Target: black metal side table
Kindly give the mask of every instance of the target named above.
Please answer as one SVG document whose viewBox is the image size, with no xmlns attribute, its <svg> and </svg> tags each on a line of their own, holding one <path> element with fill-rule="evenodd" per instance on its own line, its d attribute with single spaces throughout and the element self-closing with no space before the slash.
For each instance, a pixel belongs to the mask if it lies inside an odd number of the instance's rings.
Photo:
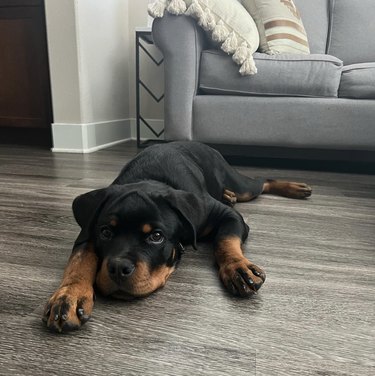
<svg viewBox="0 0 375 376">
<path fill-rule="evenodd" d="M 158 97 L 153 92 L 141 78 L 140 75 L 140 50 L 142 50 L 155 65 L 159 66 L 163 63 L 164 59 L 157 60 L 148 49 L 147 47 L 154 44 L 152 36 L 151 28 L 137 28 L 136 31 L 136 119 L 137 147 L 142 148 L 147 146 L 156 141 L 159 141 L 164 132 L 164 128 L 160 131 L 156 131 L 148 121 L 142 116 L 141 101 L 141 89 L 143 89 L 152 97 L 154 101 L 158 103 L 162 101 L 164 97 L 164 94 Z M 157 139 L 148 139 L 141 142 L 141 133 L 142 125 L 146 126 L 153 134 Z"/>
</svg>

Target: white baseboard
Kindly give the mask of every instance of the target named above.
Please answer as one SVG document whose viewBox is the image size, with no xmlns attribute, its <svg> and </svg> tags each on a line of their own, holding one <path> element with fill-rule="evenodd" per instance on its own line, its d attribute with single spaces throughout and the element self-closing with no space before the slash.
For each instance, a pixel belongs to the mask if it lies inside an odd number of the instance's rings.
<svg viewBox="0 0 375 376">
<path fill-rule="evenodd" d="M 119 120 L 83 124 L 61 123 L 56 123 L 52 124 L 53 142 L 52 152 L 85 153 L 89 153 L 129 140 L 132 136 L 131 124 L 133 119 L 121 119 Z"/>
</svg>

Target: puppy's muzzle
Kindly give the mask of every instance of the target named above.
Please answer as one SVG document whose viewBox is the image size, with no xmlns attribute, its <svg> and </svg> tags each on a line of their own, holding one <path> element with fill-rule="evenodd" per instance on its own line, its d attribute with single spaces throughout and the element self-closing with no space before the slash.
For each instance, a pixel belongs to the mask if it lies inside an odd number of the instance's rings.
<svg viewBox="0 0 375 376">
<path fill-rule="evenodd" d="M 126 258 L 114 258 L 109 260 L 107 265 L 108 269 L 108 274 L 112 280 L 118 284 L 120 284 L 123 282 L 132 275 L 135 269 L 135 267 L 134 263 L 130 260 Z"/>
</svg>

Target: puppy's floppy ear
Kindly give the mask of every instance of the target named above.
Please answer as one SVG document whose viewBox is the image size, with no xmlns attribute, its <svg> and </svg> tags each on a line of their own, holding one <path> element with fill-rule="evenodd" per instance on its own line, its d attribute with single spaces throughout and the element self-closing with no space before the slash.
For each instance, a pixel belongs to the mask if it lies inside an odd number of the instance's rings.
<svg viewBox="0 0 375 376">
<path fill-rule="evenodd" d="M 207 218 L 207 206 L 202 198 L 192 193 L 180 190 L 171 189 L 163 197 L 172 208 L 179 213 L 182 218 L 185 222 L 188 228 L 188 241 L 192 244 L 194 249 L 196 249 L 197 231 L 206 220 Z"/>
<path fill-rule="evenodd" d="M 88 241 L 93 230 L 96 220 L 108 197 L 108 188 L 104 188 L 102 189 L 98 189 L 81 195 L 75 198 L 72 205 L 73 213 L 75 218 L 77 222 L 81 227 L 81 231 L 76 240 L 74 246 L 75 247 L 83 243 Z"/>
</svg>

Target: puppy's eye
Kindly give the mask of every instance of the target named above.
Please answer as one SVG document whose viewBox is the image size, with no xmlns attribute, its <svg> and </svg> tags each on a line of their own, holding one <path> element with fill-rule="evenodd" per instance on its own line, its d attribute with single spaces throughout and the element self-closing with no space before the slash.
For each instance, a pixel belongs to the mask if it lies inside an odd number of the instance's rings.
<svg viewBox="0 0 375 376">
<path fill-rule="evenodd" d="M 107 225 L 100 227 L 100 236 L 102 240 L 111 240 L 113 236 L 113 233 L 109 226 L 105 226 Z"/>
<path fill-rule="evenodd" d="M 153 231 L 146 239 L 147 243 L 160 244 L 164 241 L 165 238 L 161 231 Z"/>
</svg>

